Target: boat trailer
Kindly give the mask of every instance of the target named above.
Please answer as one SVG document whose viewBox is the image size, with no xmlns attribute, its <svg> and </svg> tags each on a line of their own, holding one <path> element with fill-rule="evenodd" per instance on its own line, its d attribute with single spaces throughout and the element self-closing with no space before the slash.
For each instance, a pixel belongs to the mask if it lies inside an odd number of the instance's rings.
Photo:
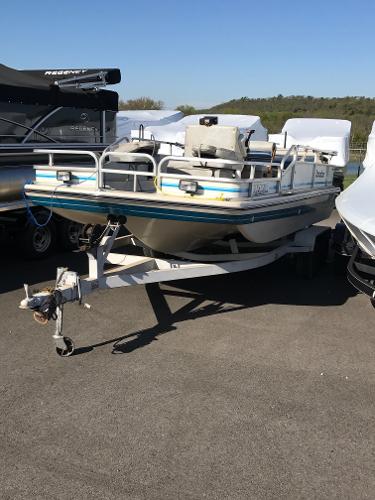
<svg viewBox="0 0 375 500">
<path fill-rule="evenodd" d="M 278 243 L 274 247 L 265 249 L 243 242 L 239 243 L 234 238 L 221 244 L 230 251 L 221 253 L 200 255 L 186 252 L 174 258 L 138 255 L 112 252 L 116 248 L 130 245 L 144 251 L 143 245 L 131 235 L 118 236 L 121 226 L 120 222 L 113 223 L 109 222 L 103 231 L 92 231 L 85 248 L 89 261 L 89 277 L 81 278 L 78 273 L 62 267 L 57 268 L 55 287 L 31 293 L 29 285 L 24 285 L 26 296 L 21 302 L 19 308 L 33 310 L 34 320 L 45 325 L 50 320 L 56 321 L 54 338 L 57 354 L 65 357 L 73 354 L 75 347 L 73 341 L 68 337 L 63 335 L 63 323 L 64 305 L 70 302 L 77 302 L 87 307 L 91 307 L 83 302 L 86 296 L 99 289 L 107 289 L 184 279 L 233 273 L 258 268 L 271 263 L 288 254 L 297 254 L 297 265 L 307 277 L 312 274 L 315 262 L 326 258 L 330 236 L 330 228 L 323 226 L 313 226 L 295 233 L 291 238 Z"/>
</svg>

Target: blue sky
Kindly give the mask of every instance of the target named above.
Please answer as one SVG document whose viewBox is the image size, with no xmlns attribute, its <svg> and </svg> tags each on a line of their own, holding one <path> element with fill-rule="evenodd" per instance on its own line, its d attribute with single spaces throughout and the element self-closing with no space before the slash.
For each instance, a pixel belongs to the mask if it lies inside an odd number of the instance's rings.
<svg viewBox="0 0 375 500">
<path fill-rule="evenodd" d="M 375 0 L 271 0 L 267 1 L 239 0 L 122 1 L 44 0 L 3 0 L 1 4 L 1 18 L 0 44 L 3 64 L 17 68 L 119 67 L 122 72 L 122 83 L 116 88 L 123 99 L 147 96 L 163 100 L 168 107 L 184 104 L 207 106 L 241 96 L 258 97 L 298 94 L 320 96 L 375 95 Z"/>
</svg>

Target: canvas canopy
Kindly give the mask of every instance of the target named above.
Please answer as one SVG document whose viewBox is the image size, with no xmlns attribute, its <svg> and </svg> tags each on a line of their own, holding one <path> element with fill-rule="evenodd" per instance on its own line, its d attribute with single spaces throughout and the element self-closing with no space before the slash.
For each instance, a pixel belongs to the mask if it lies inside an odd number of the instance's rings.
<svg viewBox="0 0 375 500">
<path fill-rule="evenodd" d="M 282 130 L 281 134 L 270 134 L 269 139 L 284 147 L 285 135 L 286 132 L 286 147 L 288 148 L 294 145 L 306 146 L 322 150 L 336 151 L 337 155 L 331 158 L 330 163 L 336 166 L 345 166 L 349 160 L 349 148 L 350 140 L 351 122 L 347 120 L 324 119 L 316 118 L 294 118 L 287 120 Z"/>
<path fill-rule="evenodd" d="M 117 138 L 128 137 L 139 137 L 139 126 L 142 124 L 145 128 L 151 125 L 163 125 L 180 120 L 184 116 L 181 111 L 173 110 L 127 110 L 123 111 L 119 111 L 116 116 Z"/>
</svg>

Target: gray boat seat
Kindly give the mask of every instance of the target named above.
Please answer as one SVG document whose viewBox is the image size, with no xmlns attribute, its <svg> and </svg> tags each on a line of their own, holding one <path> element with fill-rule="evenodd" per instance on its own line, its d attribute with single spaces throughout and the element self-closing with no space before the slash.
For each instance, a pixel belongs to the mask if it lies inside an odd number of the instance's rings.
<svg viewBox="0 0 375 500">
<path fill-rule="evenodd" d="M 216 175 L 229 178 L 240 177 L 243 166 L 241 163 L 245 160 L 246 152 L 242 138 L 238 127 L 230 126 L 213 125 L 209 126 L 201 125 L 191 125 L 186 128 L 185 141 L 185 151 L 184 156 L 189 157 L 196 157 L 200 160 L 196 162 L 190 162 L 193 167 L 204 168 L 211 170 Z M 230 164 L 222 163 L 213 163 L 206 165 L 202 165 L 203 159 L 220 159 L 238 161 L 239 163 Z"/>
<path fill-rule="evenodd" d="M 110 161 L 116 162 L 137 163 L 141 162 L 142 163 L 146 162 L 144 158 L 137 158 L 130 155 L 123 154 L 119 155 L 115 153 L 144 153 L 153 156 L 158 152 L 160 145 L 154 141 L 150 140 L 138 140 L 140 141 L 135 141 L 116 144 L 115 148 L 109 156 Z"/>
</svg>

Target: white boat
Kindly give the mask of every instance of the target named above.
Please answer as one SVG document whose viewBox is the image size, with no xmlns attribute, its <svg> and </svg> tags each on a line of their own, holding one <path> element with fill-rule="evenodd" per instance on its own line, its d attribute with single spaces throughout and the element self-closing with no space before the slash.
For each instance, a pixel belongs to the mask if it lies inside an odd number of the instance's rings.
<svg viewBox="0 0 375 500">
<path fill-rule="evenodd" d="M 280 134 L 269 134 L 269 140 L 275 142 L 280 146 L 288 148 L 294 145 L 301 145 L 319 149 L 336 151 L 337 155 L 332 156 L 328 162 L 336 167 L 345 167 L 349 160 L 349 150 L 351 126 L 351 122 L 347 120 L 335 119 L 307 118 L 293 118 L 287 120 L 284 125 Z"/>
<path fill-rule="evenodd" d="M 116 124 L 117 140 L 126 137 L 130 138 L 139 134 L 139 127 L 141 126 L 144 128 L 154 125 L 166 125 L 182 119 L 184 115 L 181 111 L 175 110 L 121 110 L 116 115 Z"/>
<path fill-rule="evenodd" d="M 375 200 L 374 196 L 375 180 L 375 121 L 368 139 L 366 155 L 365 159 L 363 163 L 364 169 L 363 173 L 346 189 L 340 195 L 336 201 L 336 206 L 340 216 L 361 249 L 368 254 L 371 258 L 375 259 Z"/>
<path fill-rule="evenodd" d="M 336 206 L 340 216 L 357 245 L 354 249 L 348 265 L 348 279 L 357 289 L 371 297 L 373 305 L 375 305 L 375 205 L 374 197 L 375 179 L 375 121 L 368 139 L 366 155 L 363 164 L 364 169 L 362 173 L 349 187 L 344 190 L 336 200 Z"/>
<path fill-rule="evenodd" d="M 107 151 L 98 159 L 92 154 L 94 165 L 90 168 L 75 165 L 60 167 L 52 160 L 57 153 L 49 150 L 50 164 L 36 166 L 36 180 L 25 188 L 28 199 L 78 222 L 89 224 L 106 224 L 108 220 L 120 220 L 143 245 L 153 250 L 174 255 L 199 250 L 222 238 L 244 239 L 255 244 L 267 244 L 296 232 L 328 217 L 333 209 L 338 190 L 333 185 L 333 157 L 346 158 L 348 144 L 341 142 L 335 151 L 306 146 L 293 145 L 288 149 L 276 147 L 275 143 L 264 140 L 254 140 L 254 136 L 264 138 L 266 133 L 258 117 L 248 117 L 247 123 L 252 123 L 251 127 L 230 125 L 228 115 L 212 117 L 186 117 L 194 123 L 184 127 L 184 155 L 166 155 L 159 152 L 166 143 L 153 138 L 120 145 L 115 151 Z M 182 126 L 177 122 L 166 127 Z M 113 184 L 114 175 L 121 179 Z M 152 135 L 159 137 L 156 133 L 154 126 Z"/>
</svg>

